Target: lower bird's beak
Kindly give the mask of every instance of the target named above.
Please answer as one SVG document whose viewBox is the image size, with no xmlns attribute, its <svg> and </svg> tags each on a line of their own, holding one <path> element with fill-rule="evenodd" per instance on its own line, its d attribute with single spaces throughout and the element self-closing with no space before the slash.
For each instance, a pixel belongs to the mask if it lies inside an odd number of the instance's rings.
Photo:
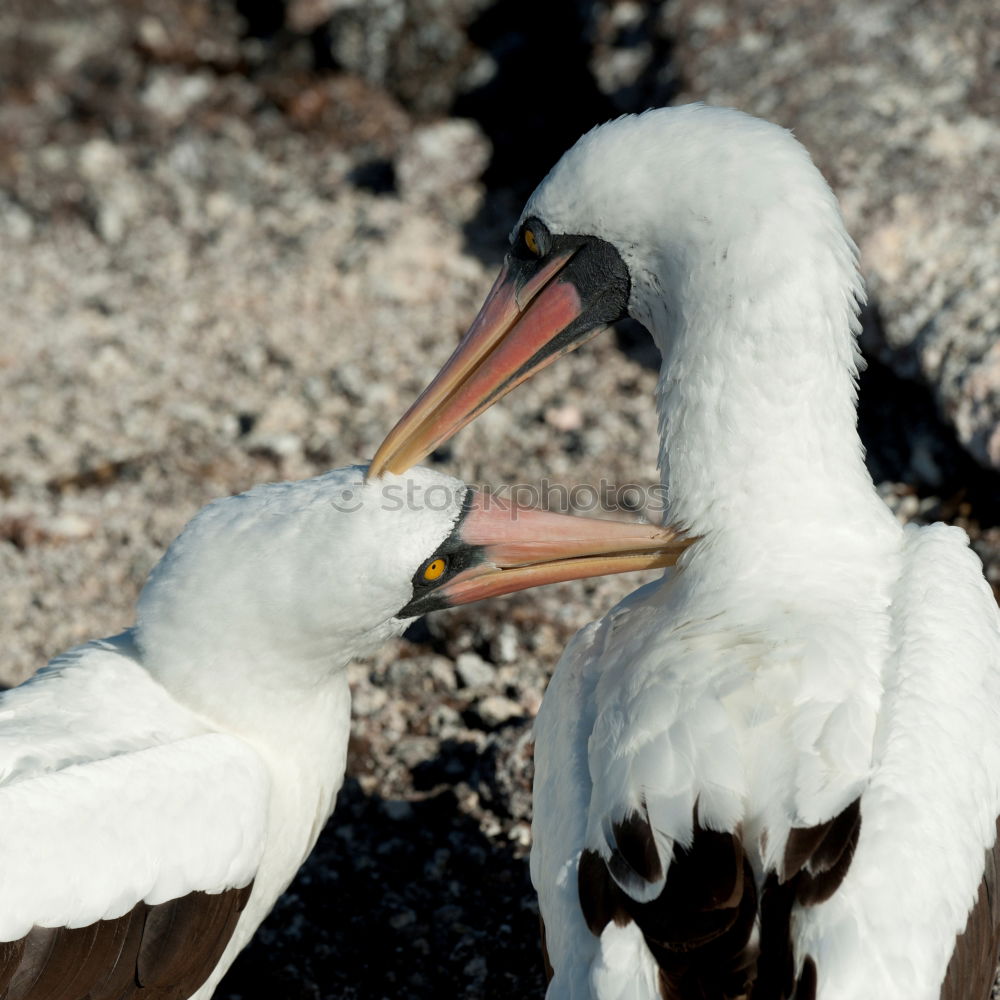
<svg viewBox="0 0 1000 1000">
<path fill-rule="evenodd" d="M 457 532 L 457 540 L 477 553 L 472 564 L 426 594 L 415 596 L 405 610 L 406 617 L 438 608 L 464 604 L 541 585 L 589 577 L 672 566 L 691 541 L 670 529 L 651 525 L 559 514 L 523 507 L 476 491 Z"/>
<path fill-rule="evenodd" d="M 403 473 L 516 386 L 603 328 L 600 318 L 591 324 L 586 296 L 569 265 L 579 255 L 579 247 L 557 253 L 529 270 L 520 261 L 509 256 L 473 324 L 443 368 L 387 436 L 370 464 L 368 476 L 375 479 L 383 472 Z"/>
</svg>

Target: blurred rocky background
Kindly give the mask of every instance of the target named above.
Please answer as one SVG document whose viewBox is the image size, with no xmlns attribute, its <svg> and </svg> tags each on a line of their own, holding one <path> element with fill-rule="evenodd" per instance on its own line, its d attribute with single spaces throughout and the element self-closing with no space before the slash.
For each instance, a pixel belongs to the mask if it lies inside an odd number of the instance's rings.
<svg viewBox="0 0 1000 1000">
<path fill-rule="evenodd" d="M 865 317 L 861 420 L 873 476 L 901 520 L 950 520 L 968 529 L 995 588 L 1000 582 L 1000 306 L 998 8 L 989 0 L 752 0 L 547 0 L 385 0 L 3 0 L 0 24 L 0 680 L 14 684 L 68 645 L 127 626 L 137 589 L 166 544 L 203 502 L 263 480 L 297 478 L 370 457 L 385 431 L 448 354 L 488 287 L 523 197 L 581 131 L 616 114 L 693 98 L 732 105 L 794 128 L 835 187 L 860 248 L 872 299 Z M 542 997 L 536 910 L 528 879 L 532 718 L 560 650 L 573 631 L 636 586 L 634 578 L 567 586 L 432 618 L 351 674 L 357 701 L 348 783 L 314 857 L 217 993 L 222 998 Z M 531 382 L 432 457 L 444 469 L 479 483 L 655 482 L 654 356 L 644 330 L 627 324 Z"/>
</svg>

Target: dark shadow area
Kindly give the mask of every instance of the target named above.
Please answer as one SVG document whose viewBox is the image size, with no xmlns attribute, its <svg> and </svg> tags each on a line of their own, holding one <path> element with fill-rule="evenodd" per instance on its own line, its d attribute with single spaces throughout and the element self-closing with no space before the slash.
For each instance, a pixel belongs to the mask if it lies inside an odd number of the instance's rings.
<svg viewBox="0 0 1000 1000">
<path fill-rule="evenodd" d="M 247 36 L 258 39 L 270 39 L 285 27 L 287 8 L 286 0 L 235 0 L 235 8 L 244 21 Z"/>
<path fill-rule="evenodd" d="M 540 17 L 538 4 L 529 0 L 502 0 L 488 7 L 468 29 L 469 40 L 492 59 L 497 70 L 485 84 L 457 97 L 451 113 L 476 120 L 493 143 L 493 159 L 483 178 L 489 189 L 512 188 L 524 198 L 570 144 L 590 128 L 612 116 L 616 110 L 598 88 L 589 68 L 590 47 L 587 41 L 586 7 L 571 0 L 551 0 Z"/>
<path fill-rule="evenodd" d="M 951 520 L 962 518 L 983 529 L 1000 525 L 1000 476 L 981 467 L 959 443 L 953 431 L 940 416 L 929 388 L 901 378 L 880 362 L 868 358 L 868 367 L 861 377 L 859 393 L 859 431 L 866 450 L 866 463 L 875 482 L 889 481 L 907 483 L 918 496 L 937 496 L 941 501 L 939 507 L 927 513 L 933 519 Z"/>
<path fill-rule="evenodd" d="M 466 780 L 472 787 L 489 786 L 490 782 L 483 782 L 484 770 L 495 774 L 496 762 L 495 747 L 489 747 L 487 754 L 480 754 L 474 744 L 466 741 L 447 739 L 441 742 L 438 755 L 434 758 L 417 764 L 412 771 L 413 788 L 418 791 L 430 792 L 445 784 Z"/>
<path fill-rule="evenodd" d="M 416 764 L 412 772 L 413 789 L 420 792 L 440 794 L 443 787 L 462 781 L 476 790 L 481 801 L 495 816 L 512 819 L 509 806 L 510 782 L 502 776 L 503 766 L 502 753 L 496 743 L 489 743 L 481 752 L 473 742 L 451 739 L 441 741 L 437 757 Z M 523 726 L 527 720 L 522 717 L 514 717 L 504 725 L 518 727 Z"/>
<path fill-rule="evenodd" d="M 382 998 L 541 998 L 544 993 L 537 911 L 525 861 L 512 848 L 489 841 L 474 818 L 463 811 L 453 788 L 440 785 L 418 800 L 389 800 L 365 793 L 353 777 L 342 788 L 336 811 L 309 860 L 215 993 L 218 1000 L 273 998 L 284 1000 L 378 1000 Z"/>
<path fill-rule="evenodd" d="M 552 0 L 541 17 L 537 5 L 529 0 L 499 0 L 487 7 L 468 29 L 468 40 L 489 58 L 495 70 L 485 83 L 457 95 L 450 113 L 477 121 L 493 145 L 493 158 L 483 178 L 488 193 L 482 209 L 464 228 L 468 250 L 490 264 L 498 261 L 506 245 L 508 233 L 529 194 L 570 146 L 591 128 L 624 113 L 633 113 L 668 103 L 682 88 L 673 58 L 674 39 L 663 36 L 656 23 L 662 3 L 645 4 L 638 19 L 612 29 L 611 5 L 563 0 Z M 597 77 L 607 77 L 617 54 L 644 52 L 631 73 L 612 84 Z"/>
<path fill-rule="evenodd" d="M 878 360 L 867 358 L 867 367 L 860 377 L 858 414 L 859 430 L 866 448 L 866 462 L 873 479 L 910 483 L 923 490 L 941 483 L 958 480 L 963 472 L 960 449 L 952 433 L 937 414 L 932 396 L 926 388 L 900 378 Z"/>
<path fill-rule="evenodd" d="M 376 194 L 388 194 L 396 192 L 396 181 L 394 164 L 390 159 L 380 158 L 366 162 L 352 169 L 347 175 L 355 187 Z"/>
<path fill-rule="evenodd" d="M 629 317 L 615 324 L 613 328 L 617 348 L 633 361 L 648 369 L 658 372 L 660 368 L 661 358 L 659 350 L 656 346 L 649 331 L 639 322 Z"/>
</svg>

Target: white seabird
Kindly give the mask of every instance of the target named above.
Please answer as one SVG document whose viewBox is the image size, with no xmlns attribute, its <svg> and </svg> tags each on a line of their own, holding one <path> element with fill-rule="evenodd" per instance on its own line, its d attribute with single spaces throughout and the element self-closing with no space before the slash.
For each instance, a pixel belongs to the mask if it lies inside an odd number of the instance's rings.
<svg viewBox="0 0 1000 1000">
<path fill-rule="evenodd" d="M 382 445 L 371 468 L 402 471 L 523 380 L 626 313 L 647 326 L 664 357 L 656 397 L 661 429 L 660 461 L 672 524 L 699 538 L 661 582 L 643 588 L 576 636 L 557 667 L 537 720 L 532 868 L 553 972 L 547 997 L 794 1000 L 986 1000 L 1000 945 L 996 830 L 1000 804 L 1000 627 L 997 608 L 964 532 L 944 525 L 902 528 L 875 494 L 856 429 L 857 309 L 863 295 L 855 254 L 833 195 L 801 145 L 781 128 L 731 110 L 694 105 L 628 116 L 595 129 L 569 150 L 531 196 L 515 228 L 502 272 L 469 332 L 447 364 Z"/>
<path fill-rule="evenodd" d="M 5 1000 L 206 999 L 313 847 L 343 781 L 350 724 L 349 660 L 368 654 L 424 612 L 545 583 L 671 563 L 683 546 L 660 528 L 520 510 L 426 469 L 364 482 L 365 468 L 355 466 L 302 482 L 270 484 L 208 505 L 190 522 L 152 572 L 139 598 L 136 625 L 113 638 L 87 643 L 57 657 L 25 684 L 0 695 L 0 996 Z"/>
</svg>

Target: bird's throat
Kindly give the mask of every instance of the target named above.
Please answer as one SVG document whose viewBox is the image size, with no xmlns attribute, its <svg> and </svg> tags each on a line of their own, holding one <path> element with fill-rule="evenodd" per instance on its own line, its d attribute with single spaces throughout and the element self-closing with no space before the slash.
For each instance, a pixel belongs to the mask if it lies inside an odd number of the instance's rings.
<svg viewBox="0 0 1000 1000">
<path fill-rule="evenodd" d="M 657 392 L 661 434 L 660 470 L 668 498 L 670 522 L 698 535 L 738 539 L 741 552 L 756 537 L 755 550 L 773 552 L 778 548 L 823 550 L 842 547 L 844 526 L 878 532 L 895 523 L 877 496 L 864 463 L 864 453 L 856 428 L 855 370 L 830 353 L 782 350 L 784 338 L 768 338 L 751 330 L 726 337 L 697 334 L 675 340 L 665 357 Z"/>
</svg>

